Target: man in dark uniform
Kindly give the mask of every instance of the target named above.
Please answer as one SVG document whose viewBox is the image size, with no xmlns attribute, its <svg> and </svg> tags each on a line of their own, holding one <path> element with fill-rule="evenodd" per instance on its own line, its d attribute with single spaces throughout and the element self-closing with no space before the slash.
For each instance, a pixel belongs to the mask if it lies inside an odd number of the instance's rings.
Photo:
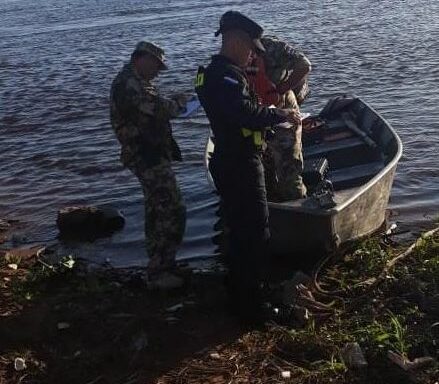
<svg viewBox="0 0 439 384">
<path fill-rule="evenodd" d="M 261 283 L 263 276 L 263 263 L 267 256 L 267 242 L 270 236 L 268 224 L 268 211 L 263 166 L 261 162 L 261 155 L 264 145 L 265 131 L 274 125 L 288 121 L 296 124 L 300 119 L 294 110 L 270 108 L 259 105 L 255 96 L 250 90 L 244 69 L 256 53 L 265 49 L 259 40 L 264 30 L 257 24 L 237 11 L 228 11 L 221 17 L 219 29 L 215 36 L 222 34 L 222 45 L 220 53 L 212 57 L 210 65 L 205 69 L 200 67 L 196 81 L 196 90 L 210 122 L 215 139 L 215 148 L 209 167 L 224 206 L 226 220 L 230 230 L 230 267 L 228 287 L 234 310 L 246 319 L 253 319 L 261 304 Z"/>
</svg>

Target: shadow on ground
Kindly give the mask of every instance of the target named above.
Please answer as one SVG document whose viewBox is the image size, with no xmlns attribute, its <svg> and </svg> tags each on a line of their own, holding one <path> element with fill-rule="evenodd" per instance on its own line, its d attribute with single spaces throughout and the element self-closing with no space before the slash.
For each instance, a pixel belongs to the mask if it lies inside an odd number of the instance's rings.
<svg viewBox="0 0 439 384">
<path fill-rule="evenodd" d="M 59 383 L 61 378 L 63 383 L 125 383 L 130 376 L 132 382 L 151 382 L 169 369 L 178 366 L 187 357 L 193 357 L 198 353 L 207 354 L 218 345 L 238 338 L 245 330 L 236 320 L 227 314 L 223 278 L 220 274 L 210 273 L 193 275 L 188 286 L 178 292 L 165 294 L 147 292 L 139 271 L 105 270 L 88 273 L 75 270 L 48 276 L 32 276 L 28 283 L 13 283 L 9 290 L 2 292 L 2 316 L 0 320 L 0 382 L 43 383 Z M 24 357 L 27 367 L 24 371 L 15 371 L 13 362 L 16 357 Z M 2 278 L 12 275 L 5 268 Z"/>
</svg>

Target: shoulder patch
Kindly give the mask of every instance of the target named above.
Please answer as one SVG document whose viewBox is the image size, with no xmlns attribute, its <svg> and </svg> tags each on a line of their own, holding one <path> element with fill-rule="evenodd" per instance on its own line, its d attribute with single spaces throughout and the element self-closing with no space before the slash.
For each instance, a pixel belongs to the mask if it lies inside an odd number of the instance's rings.
<svg viewBox="0 0 439 384">
<path fill-rule="evenodd" d="M 224 80 L 227 82 L 231 84 L 238 85 L 239 83 L 239 81 L 228 76 L 226 76 L 225 75 Z"/>
</svg>

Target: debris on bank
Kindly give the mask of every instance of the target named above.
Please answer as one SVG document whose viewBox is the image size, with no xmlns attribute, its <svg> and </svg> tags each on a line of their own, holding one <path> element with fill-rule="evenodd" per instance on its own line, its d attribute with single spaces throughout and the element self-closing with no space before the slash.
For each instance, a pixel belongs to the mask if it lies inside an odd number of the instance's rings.
<svg viewBox="0 0 439 384">
<path fill-rule="evenodd" d="M 308 310 L 308 316 L 302 325 L 293 317 L 290 326 L 269 325 L 266 329 L 247 333 L 236 341 L 220 346 L 216 351 L 217 359 L 209 358 L 210 354 L 188 359 L 162 377 L 160 383 L 166 384 L 187 383 L 302 383 L 316 384 L 323 383 L 372 383 L 377 384 L 402 383 L 437 384 L 439 380 L 439 304 L 439 283 L 439 230 L 435 229 L 422 236 L 410 246 L 391 246 L 382 237 L 374 237 L 357 243 L 348 250 L 337 261 L 328 261 L 316 277 L 313 294 L 318 301 L 326 303 L 333 311 L 330 317 L 322 321 L 311 305 L 301 304 Z M 372 284 L 363 284 L 366 280 Z"/>
<path fill-rule="evenodd" d="M 115 269 L 106 265 L 91 270 L 85 263 L 71 255 L 58 258 L 56 250 L 42 246 L 0 250 L 0 382 L 11 383 L 114 383 L 159 383 L 163 384 L 206 383 L 296 383 L 376 384 L 409 383 L 436 384 L 439 380 L 439 232 L 429 232 L 411 245 L 397 245 L 385 237 L 375 237 L 356 243 L 335 260 L 327 260 L 311 279 L 302 273 L 296 273 L 290 281 L 283 284 L 281 297 L 293 310 L 283 315 L 278 324 L 271 322 L 256 329 L 244 326 L 228 314 L 223 270 L 188 274 L 188 283 L 183 289 L 169 293 L 151 292 L 146 289 L 143 268 Z"/>
</svg>

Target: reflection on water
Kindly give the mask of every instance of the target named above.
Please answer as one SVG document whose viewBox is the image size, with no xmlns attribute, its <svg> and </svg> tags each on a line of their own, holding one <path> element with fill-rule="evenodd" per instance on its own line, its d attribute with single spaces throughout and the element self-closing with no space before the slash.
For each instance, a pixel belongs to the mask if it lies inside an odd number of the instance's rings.
<svg viewBox="0 0 439 384">
<path fill-rule="evenodd" d="M 438 98 L 439 72 L 439 1 L 408 0 L 404 2 L 355 0 L 350 2 L 313 0 L 293 3 L 272 0 L 267 11 L 267 2 L 230 0 L 205 3 L 199 0 L 159 2 L 143 1 L 81 0 L 33 2 L 29 0 L 3 0 L 0 6 L 2 21 L 0 28 L 0 141 L 2 145 L 0 201 L 0 215 L 15 215 L 31 224 L 30 238 L 42 241 L 56 237 L 55 219 L 57 209 L 68 204 L 110 204 L 123 210 L 127 218 L 126 228 L 111 239 L 103 239 L 92 245 L 83 247 L 82 252 L 99 261 L 109 257 L 118 264 L 144 262 L 142 195 L 136 179 L 119 164 L 117 143 L 109 126 L 108 97 L 111 81 L 131 52 L 136 42 L 142 38 L 157 42 L 165 49 L 171 69 L 158 81 L 164 92 L 189 90 L 198 65 L 207 62 L 210 55 L 217 50 L 219 42 L 213 35 L 220 15 L 229 8 L 238 9 L 260 21 L 267 31 L 301 44 L 313 62 L 312 95 L 304 108 L 316 112 L 332 94 L 349 91 L 361 96 L 383 114 L 399 133 L 406 147 L 396 177 L 390 205 L 400 213 L 398 219 L 416 220 L 439 212 L 439 136 L 436 132 L 439 120 Z M 207 120 L 200 114 L 194 118 L 174 122 L 175 134 L 183 149 L 185 162 L 176 167 L 188 208 L 188 227 L 180 257 L 203 256 L 213 253 L 212 238 L 216 198 L 209 190 L 203 167 L 203 147 L 207 133 Z"/>
</svg>

